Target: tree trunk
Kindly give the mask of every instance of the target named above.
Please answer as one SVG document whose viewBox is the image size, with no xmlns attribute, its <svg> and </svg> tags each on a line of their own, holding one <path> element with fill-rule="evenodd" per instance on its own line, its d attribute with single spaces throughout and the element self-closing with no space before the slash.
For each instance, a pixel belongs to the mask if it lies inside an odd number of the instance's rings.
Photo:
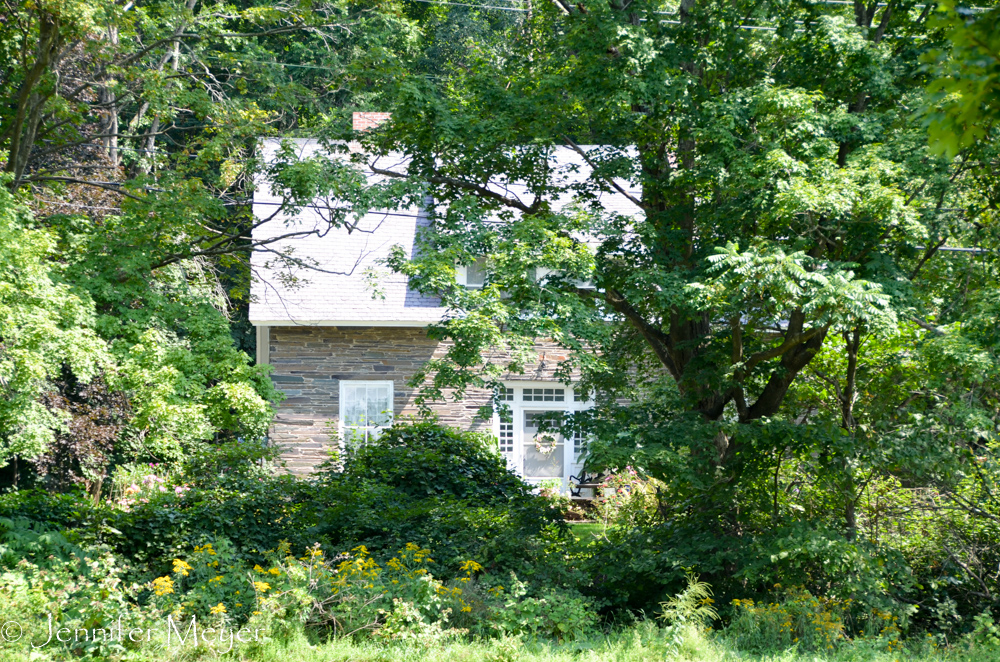
<svg viewBox="0 0 1000 662">
<path fill-rule="evenodd" d="M 4 137 L 10 137 L 8 160 L 4 170 L 15 175 L 11 187 L 15 189 L 20 186 L 41 123 L 44 106 L 48 99 L 58 92 L 58 80 L 50 90 L 40 89 L 45 75 L 57 61 L 63 43 L 58 17 L 45 13 L 39 13 L 39 36 L 34 63 L 27 73 L 20 89 L 17 100 L 17 109 L 12 123 L 5 132 Z"/>
</svg>

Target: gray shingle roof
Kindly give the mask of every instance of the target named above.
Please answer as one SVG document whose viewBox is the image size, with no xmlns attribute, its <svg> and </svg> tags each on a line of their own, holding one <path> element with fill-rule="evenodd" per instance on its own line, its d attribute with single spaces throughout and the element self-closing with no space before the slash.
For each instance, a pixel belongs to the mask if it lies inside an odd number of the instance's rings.
<svg viewBox="0 0 1000 662">
<path fill-rule="evenodd" d="M 357 224 L 356 229 L 339 228 L 311 235 L 281 240 L 269 248 L 278 251 L 288 251 L 298 265 L 280 264 L 273 252 L 254 252 L 251 261 L 254 277 L 249 321 L 258 325 L 421 326 L 440 320 L 446 311 L 437 298 L 425 296 L 408 288 L 406 277 L 392 272 L 378 262 L 397 244 L 412 255 L 417 228 L 428 224 L 427 216 L 420 207 L 367 214 Z M 298 229 L 324 229 L 325 224 L 316 208 L 305 208 L 294 218 L 278 216 L 254 230 L 254 240 L 277 237 Z M 587 166 L 578 154 L 568 149 L 556 149 L 554 162 L 569 171 L 576 167 L 578 172 L 566 172 L 567 181 L 578 181 L 586 176 Z M 268 218 L 281 200 L 272 195 L 266 182 L 259 182 L 254 198 L 254 213 L 257 218 Z M 639 210 L 621 194 L 602 194 L 601 203 L 606 210 L 632 215 Z M 498 185 L 496 190 L 525 199 L 526 189 L 523 185 Z M 297 140 L 301 155 L 306 158 L 320 147 L 314 140 Z M 263 146 L 265 159 L 272 158 L 279 145 L 278 141 L 266 141 Z M 379 167 L 384 168 L 403 159 L 380 159 Z M 568 196 L 556 206 L 570 203 Z"/>
</svg>

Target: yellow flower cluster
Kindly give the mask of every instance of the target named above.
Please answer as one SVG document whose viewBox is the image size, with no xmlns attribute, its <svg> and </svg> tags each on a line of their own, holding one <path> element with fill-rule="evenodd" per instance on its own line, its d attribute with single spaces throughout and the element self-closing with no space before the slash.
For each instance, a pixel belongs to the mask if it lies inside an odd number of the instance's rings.
<svg viewBox="0 0 1000 662">
<path fill-rule="evenodd" d="M 876 608 L 872 610 L 872 620 L 876 627 L 882 626 L 877 635 L 887 640 L 887 648 L 890 652 L 900 650 L 903 645 L 900 640 L 902 633 L 898 623 L 898 617 L 892 613 L 880 610 Z"/>
<path fill-rule="evenodd" d="M 217 556 L 217 552 L 214 548 L 212 543 L 206 543 L 200 546 L 195 546 L 193 551 L 196 556 L 200 557 L 205 556 L 205 565 L 208 567 L 218 568 L 219 564 L 218 560 L 211 559 L 211 557 Z"/>
<path fill-rule="evenodd" d="M 154 593 L 158 596 L 163 596 L 174 592 L 174 584 L 172 579 L 168 576 L 163 576 L 152 581 Z"/>
<path fill-rule="evenodd" d="M 833 649 L 839 641 L 846 639 L 843 612 L 850 602 L 814 596 L 804 589 L 794 588 L 787 591 L 782 602 L 756 603 L 751 599 L 738 599 L 731 601 L 737 612 L 736 617 L 753 624 L 756 629 L 766 636 L 792 643 L 800 643 L 812 648 Z"/>
<path fill-rule="evenodd" d="M 152 590 L 160 597 L 178 592 L 177 597 L 168 599 L 166 607 L 177 614 L 192 610 L 201 605 L 213 616 L 228 617 L 230 606 L 241 615 L 245 609 L 265 611 L 265 607 L 274 607 L 282 595 L 291 594 L 298 583 L 311 594 L 318 590 L 327 594 L 314 595 L 315 599 L 353 603 L 360 597 L 366 605 L 382 596 L 395 599 L 399 596 L 423 595 L 426 600 L 428 588 L 436 597 L 427 606 L 434 605 L 442 614 L 469 613 L 476 609 L 475 592 L 463 591 L 483 568 L 476 560 L 468 559 L 461 563 L 459 576 L 446 585 L 431 575 L 429 564 L 434 563 L 430 550 L 409 542 L 381 566 L 363 544 L 344 554 L 328 558 L 318 544 L 306 549 L 304 556 L 293 555 L 289 544 L 284 541 L 266 555 L 272 561 L 267 564 L 254 564 L 249 577 L 238 567 L 227 562 L 225 569 L 219 567 L 220 559 L 229 559 L 225 552 L 217 552 L 210 542 L 196 547 L 191 555 L 173 560 L 173 572 L 152 582 Z M 190 577 L 180 590 L 180 577 Z M 232 585 L 241 582 L 243 595 Z M 247 580 L 252 586 L 252 594 L 246 592 Z M 503 589 L 497 586 L 492 592 L 498 596 Z"/>
<path fill-rule="evenodd" d="M 475 561 L 473 560 L 467 560 L 461 565 L 460 569 L 464 571 L 468 574 L 482 570 L 483 566 Z"/>
<path fill-rule="evenodd" d="M 189 575 L 189 571 L 193 569 L 191 565 L 180 559 L 173 559 L 173 572 L 180 575 L 185 576 Z"/>
</svg>

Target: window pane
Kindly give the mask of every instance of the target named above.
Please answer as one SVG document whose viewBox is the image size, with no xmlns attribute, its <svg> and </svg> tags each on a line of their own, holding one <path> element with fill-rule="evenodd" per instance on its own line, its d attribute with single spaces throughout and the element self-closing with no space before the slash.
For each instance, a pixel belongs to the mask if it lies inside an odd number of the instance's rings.
<svg viewBox="0 0 1000 662">
<path fill-rule="evenodd" d="M 539 426 L 542 421 L 558 422 L 562 416 L 562 412 L 554 411 L 540 411 L 538 412 L 524 412 L 524 476 L 532 478 L 561 478 L 564 474 L 564 441 L 562 435 L 555 431 L 547 431 L 539 434 Z"/>
<path fill-rule="evenodd" d="M 513 454 L 514 450 L 514 425 L 512 421 L 503 421 L 500 423 L 499 436 L 499 451 L 504 454 L 509 455 Z"/>
<path fill-rule="evenodd" d="M 538 451 L 534 443 L 524 445 L 524 476 L 532 478 L 562 478 L 564 474 L 564 455 L 563 444 L 557 444 L 549 451 L 546 447 L 545 452 Z"/>
<path fill-rule="evenodd" d="M 485 284 L 486 272 L 486 258 L 477 258 L 474 262 L 466 267 L 466 282 L 467 286 L 481 286 Z"/>
<path fill-rule="evenodd" d="M 388 425 L 391 420 L 393 411 L 392 406 L 391 387 L 387 384 L 378 384 L 367 386 L 367 409 L 368 425 Z"/>
<path fill-rule="evenodd" d="M 366 443 L 366 428 L 362 427 L 344 427 L 344 441 L 345 447 L 352 450 L 356 450 Z"/>
<path fill-rule="evenodd" d="M 360 384 L 343 383 L 342 391 L 341 414 L 344 426 L 352 426 L 365 425 L 367 413 L 366 392 L 366 385 Z"/>
<path fill-rule="evenodd" d="M 542 401 L 553 402 L 561 402 L 565 401 L 565 390 L 561 388 L 526 388 L 524 391 L 523 400 L 527 401 L 544 402 Z"/>
</svg>

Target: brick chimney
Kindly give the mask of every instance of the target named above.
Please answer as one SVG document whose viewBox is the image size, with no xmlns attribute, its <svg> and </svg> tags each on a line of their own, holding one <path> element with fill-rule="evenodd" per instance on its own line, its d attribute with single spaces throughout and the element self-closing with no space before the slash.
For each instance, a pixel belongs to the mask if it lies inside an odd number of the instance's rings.
<svg viewBox="0 0 1000 662">
<path fill-rule="evenodd" d="M 353 112 L 353 130 L 357 132 L 362 132 L 376 127 L 391 118 L 391 113 L 379 112 Z"/>
</svg>

